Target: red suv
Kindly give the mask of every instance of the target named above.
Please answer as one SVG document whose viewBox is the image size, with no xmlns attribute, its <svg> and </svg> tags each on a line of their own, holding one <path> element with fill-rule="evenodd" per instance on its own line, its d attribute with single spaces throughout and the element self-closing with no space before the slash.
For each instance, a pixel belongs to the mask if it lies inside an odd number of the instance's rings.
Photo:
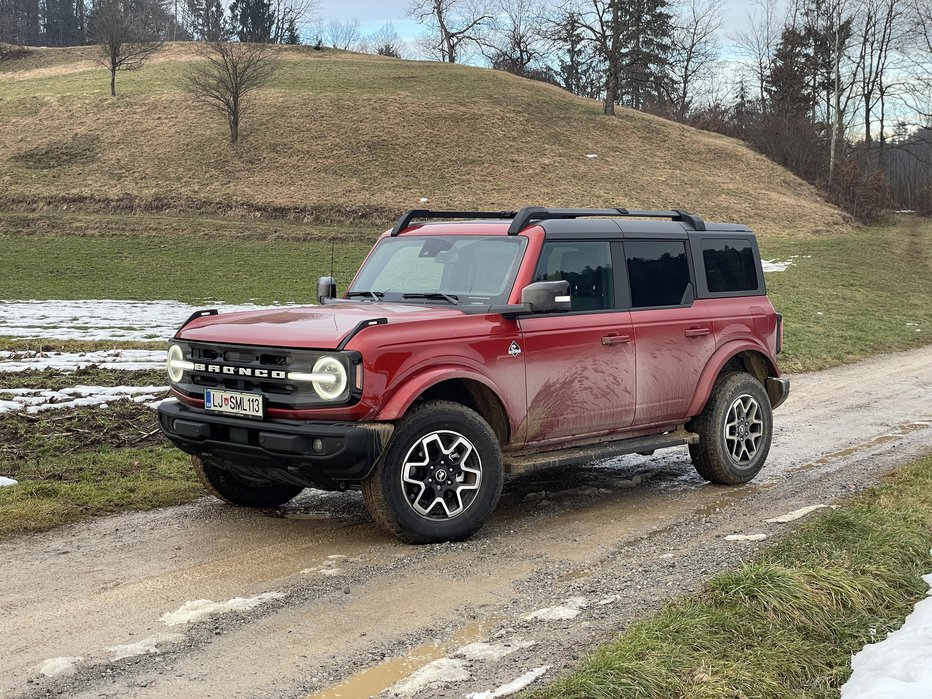
<svg viewBox="0 0 932 699">
<path fill-rule="evenodd" d="M 174 398 L 159 406 L 160 427 L 171 441 L 191 455 L 199 477 L 211 493 L 234 505 L 264 508 L 281 505 L 308 487 L 329 490 L 361 489 L 366 506 L 378 524 L 409 543 L 461 540 L 475 533 L 490 516 L 500 496 L 504 474 L 686 444 L 699 475 L 713 483 L 746 483 L 761 469 L 771 445 L 773 409 L 786 399 L 790 384 L 779 376 L 776 359 L 782 343 L 782 321 L 767 297 L 756 239 L 745 225 L 709 223 L 685 211 L 574 210 L 531 207 L 517 212 L 407 212 L 374 246 L 343 298 L 337 298 L 331 277 L 318 282 L 319 305 L 224 313 L 208 310 L 195 313 L 169 342 L 168 369 Z"/>
</svg>

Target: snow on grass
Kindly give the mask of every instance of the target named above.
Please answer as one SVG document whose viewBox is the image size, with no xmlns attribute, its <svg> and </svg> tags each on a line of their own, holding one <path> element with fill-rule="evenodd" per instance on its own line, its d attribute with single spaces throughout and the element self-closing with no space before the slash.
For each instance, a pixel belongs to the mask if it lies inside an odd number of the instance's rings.
<svg viewBox="0 0 932 699">
<path fill-rule="evenodd" d="M 0 476 L 0 487 L 7 487 L 15 485 L 19 482 L 11 478 Z"/>
<path fill-rule="evenodd" d="M 883 641 L 866 646 L 852 658 L 852 673 L 849 679 L 841 688 L 841 699 L 929 699 L 932 695 L 932 589 L 929 597 L 917 603 L 901 628 L 888 635 Z M 924 581 L 932 588 L 932 574 L 923 577 Z"/>
<path fill-rule="evenodd" d="M 724 539 L 727 541 L 743 542 L 750 541 L 761 541 L 767 539 L 767 535 L 762 533 L 758 533 L 756 534 L 733 534 L 725 536 Z"/>
<path fill-rule="evenodd" d="M 94 366 L 104 369 L 134 371 L 140 370 L 163 369 L 166 364 L 166 352 L 162 350 L 143 350 L 116 349 L 112 350 L 84 352 L 79 353 L 22 351 L 18 352 L 0 351 L 0 372 L 44 371 L 49 368 L 67 373 Z"/>
<path fill-rule="evenodd" d="M 814 511 L 828 507 L 824 504 L 818 504 L 816 505 L 807 506 L 777 517 L 767 519 L 763 520 L 768 523 L 788 523 L 799 519 Z"/>
<path fill-rule="evenodd" d="M 130 400 L 154 408 L 164 400 L 161 396 L 169 391 L 167 386 L 118 386 L 114 387 L 94 386 L 77 386 L 58 390 L 36 389 L 0 389 L 0 414 L 25 410 L 28 415 L 51 410 L 94 406 L 105 407 L 111 402 L 118 400 Z"/>
<path fill-rule="evenodd" d="M 169 300 L 158 301 L 94 300 L 30 300 L 24 301 L 0 300 L 0 336 L 68 340 L 106 340 L 139 341 L 164 340 L 172 336 L 178 328 L 194 311 L 205 308 L 216 308 L 221 311 L 249 310 L 261 307 L 252 304 L 240 305 L 227 305 L 206 303 L 196 306 Z"/>
<path fill-rule="evenodd" d="M 278 592 L 267 592 L 248 598 L 235 598 L 222 602 L 216 602 L 206 599 L 185 602 L 177 611 L 163 614 L 160 619 L 165 625 L 170 627 L 188 623 L 195 623 L 209 617 L 234 611 L 247 611 L 273 600 L 283 598 L 285 594 Z"/>
<path fill-rule="evenodd" d="M 792 255 L 789 259 L 781 261 L 775 260 L 762 260 L 762 268 L 765 273 L 782 272 L 795 264 L 796 259 L 808 259 L 812 257 L 811 255 Z"/>
</svg>

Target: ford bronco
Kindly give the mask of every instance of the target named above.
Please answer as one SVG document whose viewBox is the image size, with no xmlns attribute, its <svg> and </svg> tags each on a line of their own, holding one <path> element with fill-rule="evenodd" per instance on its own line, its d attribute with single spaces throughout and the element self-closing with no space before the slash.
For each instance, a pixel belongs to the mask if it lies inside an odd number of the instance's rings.
<svg viewBox="0 0 932 699">
<path fill-rule="evenodd" d="M 472 535 L 490 518 L 507 474 L 686 444 L 698 475 L 716 484 L 749 482 L 763 466 L 772 442 L 772 411 L 786 399 L 790 387 L 776 367 L 782 343 L 782 319 L 768 299 L 755 235 L 744 225 L 709 223 L 687 211 L 528 208 L 515 212 L 407 212 L 376 243 L 341 299 L 330 276 L 318 281 L 318 304 L 218 314 L 216 310 L 197 311 L 177 332 L 167 348 L 172 397 L 158 408 L 161 429 L 176 446 L 192 455 L 195 470 L 208 491 L 234 505 L 270 509 L 308 489 L 361 489 L 366 507 L 380 527 L 410 543 L 462 540 Z"/>
</svg>

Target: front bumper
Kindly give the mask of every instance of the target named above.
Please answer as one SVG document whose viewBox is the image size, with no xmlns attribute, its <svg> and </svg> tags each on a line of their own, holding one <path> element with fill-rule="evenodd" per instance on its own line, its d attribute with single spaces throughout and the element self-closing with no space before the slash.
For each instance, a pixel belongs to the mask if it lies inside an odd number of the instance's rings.
<svg viewBox="0 0 932 699">
<path fill-rule="evenodd" d="M 183 451 L 208 460 L 215 465 L 243 476 L 324 489 L 342 489 L 367 478 L 391 435 L 393 427 L 386 423 L 343 423 L 278 420 L 256 420 L 218 415 L 188 406 L 175 399 L 169 399 L 158 406 L 159 424 L 164 435 Z"/>
<path fill-rule="evenodd" d="M 772 410 L 778 407 L 788 398 L 790 390 L 790 383 L 789 379 L 783 378 L 777 378 L 771 377 L 766 379 L 766 390 L 771 403 Z"/>
</svg>

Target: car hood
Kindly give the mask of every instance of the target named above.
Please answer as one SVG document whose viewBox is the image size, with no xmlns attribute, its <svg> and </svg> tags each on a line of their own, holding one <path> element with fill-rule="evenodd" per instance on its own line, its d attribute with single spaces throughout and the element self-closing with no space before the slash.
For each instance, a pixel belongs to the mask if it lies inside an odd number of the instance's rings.
<svg viewBox="0 0 932 699">
<path fill-rule="evenodd" d="M 201 342 L 301 348 L 334 349 L 361 323 L 384 318 L 391 324 L 442 319 L 462 315 L 462 311 L 452 308 L 406 304 L 380 303 L 339 303 L 331 305 L 279 307 L 224 313 L 196 318 L 176 333 L 175 339 Z"/>
</svg>

